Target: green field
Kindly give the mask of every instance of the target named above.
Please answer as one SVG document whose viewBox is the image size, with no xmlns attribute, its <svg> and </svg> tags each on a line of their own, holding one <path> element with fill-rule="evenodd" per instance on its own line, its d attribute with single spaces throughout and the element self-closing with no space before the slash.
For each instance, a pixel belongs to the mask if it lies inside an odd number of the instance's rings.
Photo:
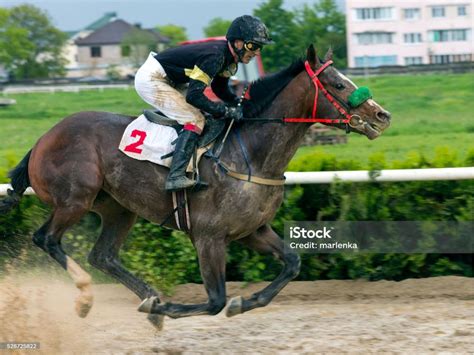
<svg viewBox="0 0 474 355">
<path fill-rule="evenodd" d="M 350 134 L 347 145 L 342 145 L 318 147 L 303 147 L 298 152 L 297 157 L 316 151 L 322 154 L 333 154 L 342 158 L 366 161 L 369 156 L 377 152 L 384 152 L 387 161 L 403 159 L 410 152 L 416 151 L 428 157 L 432 157 L 437 147 L 447 147 L 456 152 L 461 159 L 469 149 L 474 148 L 474 74 L 458 74 L 381 76 L 369 78 L 358 78 L 354 80 L 357 84 L 370 87 L 377 102 L 392 113 L 392 125 L 378 140 L 370 141 L 361 136 Z"/>
<path fill-rule="evenodd" d="M 374 99 L 392 113 L 392 125 L 383 136 L 373 142 L 363 137 L 351 133 L 346 145 L 315 147 L 303 147 L 297 152 L 297 157 L 316 151 L 322 154 L 330 153 L 342 158 L 359 160 L 364 164 L 373 153 L 384 152 L 387 161 L 401 159 L 409 152 L 416 151 L 430 157 L 438 146 L 449 147 L 462 157 L 470 148 L 474 148 L 474 74 L 463 74 L 414 75 L 400 76 L 383 76 L 367 78 L 358 78 L 354 80 L 357 84 L 369 86 L 374 94 Z M 85 91 L 78 93 L 19 94 L 7 96 L 17 100 L 17 105 L 6 107 L 0 107 L 0 168 L 20 159 L 42 134 L 57 122 L 69 114 L 83 110 L 93 110 L 108 111 L 136 115 L 146 106 L 132 89 L 126 90 L 115 89 L 102 91 Z"/>
</svg>

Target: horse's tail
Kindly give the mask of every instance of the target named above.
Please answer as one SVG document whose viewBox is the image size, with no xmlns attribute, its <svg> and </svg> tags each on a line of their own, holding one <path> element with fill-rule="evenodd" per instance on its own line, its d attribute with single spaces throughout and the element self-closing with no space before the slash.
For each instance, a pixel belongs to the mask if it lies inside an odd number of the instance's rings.
<svg viewBox="0 0 474 355">
<path fill-rule="evenodd" d="M 10 178 L 13 189 L 8 189 L 6 198 L 0 200 L 0 214 L 6 214 L 11 210 L 18 205 L 25 191 L 30 185 L 28 173 L 28 164 L 30 159 L 31 149 L 14 169 L 10 171 L 8 175 Z"/>
</svg>

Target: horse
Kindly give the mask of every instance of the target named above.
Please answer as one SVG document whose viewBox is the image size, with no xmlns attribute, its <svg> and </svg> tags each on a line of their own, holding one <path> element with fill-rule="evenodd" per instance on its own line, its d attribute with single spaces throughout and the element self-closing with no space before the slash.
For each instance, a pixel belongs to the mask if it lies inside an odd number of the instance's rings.
<svg viewBox="0 0 474 355">
<path fill-rule="evenodd" d="M 230 135 L 223 148 L 219 159 L 234 171 L 252 171 L 253 176 L 261 178 L 260 184 L 224 174 L 216 160 L 202 159 L 199 165 L 200 175 L 210 185 L 205 191 L 189 191 L 187 196 L 190 212 L 191 228 L 188 235 L 197 253 L 203 282 L 208 298 L 206 303 L 193 304 L 161 303 L 159 292 L 124 268 L 119 261 L 119 251 L 138 215 L 154 223 L 162 222 L 173 208 L 172 195 L 164 190 L 168 169 L 150 162 L 131 159 L 118 150 L 119 142 L 126 127 L 135 117 L 105 112 L 80 112 L 66 117 L 43 135 L 17 166 L 9 174 L 13 189 L 0 204 L 0 212 L 6 213 L 17 205 L 26 188 L 31 186 L 40 200 L 53 207 L 49 219 L 33 235 L 33 242 L 61 265 L 70 275 L 80 292 L 76 302 L 76 313 L 84 318 L 91 309 L 93 301 L 91 278 L 61 247 L 61 239 L 66 230 L 76 223 L 89 211 L 97 213 L 102 219 L 102 230 L 88 257 L 89 264 L 113 277 L 132 291 L 142 300 L 139 310 L 148 313 L 148 318 L 158 329 L 162 328 L 164 315 L 174 318 L 198 315 L 216 315 L 224 309 L 227 302 L 225 280 L 226 248 L 230 242 L 236 241 L 260 253 L 271 253 L 283 263 L 281 273 L 267 286 L 248 298 L 236 297 L 228 302 L 226 316 L 232 316 L 265 306 L 300 272 L 300 259 L 297 253 L 284 247 L 284 242 L 269 226 L 283 200 L 284 188 L 282 183 L 272 184 L 271 181 L 281 181 L 286 168 L 302 141 L 316 114 L 329 117 L 321 121 L 375 140 L 390 124 L 390 113 L 370 98 L 355 108 L 348 107 L 348 98 L 357 88 L 354 83 L 332 66 L 332 50 L 328 51 L 322 61 L 311 44 L 306 51 L 306 57 L 295 61 L 285 69 L 253 82 L 243 103 L 244 116 L 250 120 L 238 123 L 240 138 Z M 274 117 L 300 117 L 300 123 L 287 123 L 275 120 Z M 164 226 L 177 229 L 177 223 L 170 218 Z M 247 159 L 243 159 L 241 144 L 245 146 Z"/>
</svg>

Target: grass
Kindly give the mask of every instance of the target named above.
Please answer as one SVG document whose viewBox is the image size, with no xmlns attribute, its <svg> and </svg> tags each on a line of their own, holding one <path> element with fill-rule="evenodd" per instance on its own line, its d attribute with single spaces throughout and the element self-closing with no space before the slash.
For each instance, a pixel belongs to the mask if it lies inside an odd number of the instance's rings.
<svg viewBox="0 0 474 355">
<path fill-rule="evenodd" d="M 345 158 L 361 160 L 364 164 L 372 154 L 382 152 L 388 161 L 402 159 L 408 152 L 416 151 L 430 157 L 438 146 L 446 146 L 456 151 L 461 158 L 470 148 L 474 148 L 474 74 L 451 74 L 392 76 L 383 76 L 355 79 L 356 84 L 370 87 L 377 102 L 392 113 L 392 125 L 381 137 L 374 141 L 355 134 L 351 134 L 346 145 L 315 147 L 303 147 L 297 152 L 296 159 L 311 151 L 334 154 Z M 17 105 L 6 107 L 0 107 L 0 168 L 20 159 L 35 143 L 40 136 L 64 117 L 75 112 L 86 110 L 110 111 L 133 115 L 138 115 L 146 105 L 133 90 L 116 89 L 102 91 L 85 91 L 78 93 L 44 93 L 9 95 L 17 101 Z"/>
<path fill-rule="evenodd" d="M 340 158 L 361 161 L 363 166 L 368 162 L 369 158 L 377 153 L 383 153 L 387 162 L 403 160 L 410 152 L 418 152 L 431 160 L 435 154 L 436 147 L 446 147 L 455 152 L 463 161 L 469 149 L 474 149 L 474 133 L 460 133 L 430 134 L 424 135 L 418 134 L 394 136 L 384 136 L 374 141 L 370 141 L 366 138 L 361 136 L 356 136 L 351 134 L 347 144 L 343 145 L 308 147 L 301 147 L 298 151 L 294 159 L 297 159 L 311 153 L 328 154 L 334 155 Z"/>
<path fill-rule="evenodd" d="M 83 91 L 79 93 L 41 93 L 12 95 L 8 96 L 16 100 L 18 104 L 6 107 L 0 107 L 0 140 L 2 144 L 0 148 L 0 168 L 13 158 L 20 159 L 35 143 L 39 137 L 63 118 L 76 112 L 88 110 L 97 111 L 108 111 L 132 115 L 137 115 L 148 105 L 143 103 L 133 89 L 112 89 L 103 91 Z"/>
<path fill-rule="evenodd" d="M 474 133 L 474 125 L 473 115 L 474 109 L 474 77 L 473 73 L 463 74 L 412 75 L 402 76 L 382 76 L 356 80 L 358 84 L 370 87 L 374 94 L 374 99 L 392 113 L 393 125 L 383 136 L 456 133 Z"/>
</svg>

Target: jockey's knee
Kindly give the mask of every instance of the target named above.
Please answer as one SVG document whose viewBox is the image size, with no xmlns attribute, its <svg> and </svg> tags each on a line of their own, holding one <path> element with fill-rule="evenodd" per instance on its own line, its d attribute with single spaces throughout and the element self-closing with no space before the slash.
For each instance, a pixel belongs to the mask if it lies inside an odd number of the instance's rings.
<svg viewBox="0 0 474 355">
<path fill-rule="evenodd" d="M 191 131 L 199 135 L 201 134 L 204 127 L 204 125 L 201 126 L 196 123 L 192 122 L 191 122 L 184 124 L 183 130 Z"/>
</svg>

